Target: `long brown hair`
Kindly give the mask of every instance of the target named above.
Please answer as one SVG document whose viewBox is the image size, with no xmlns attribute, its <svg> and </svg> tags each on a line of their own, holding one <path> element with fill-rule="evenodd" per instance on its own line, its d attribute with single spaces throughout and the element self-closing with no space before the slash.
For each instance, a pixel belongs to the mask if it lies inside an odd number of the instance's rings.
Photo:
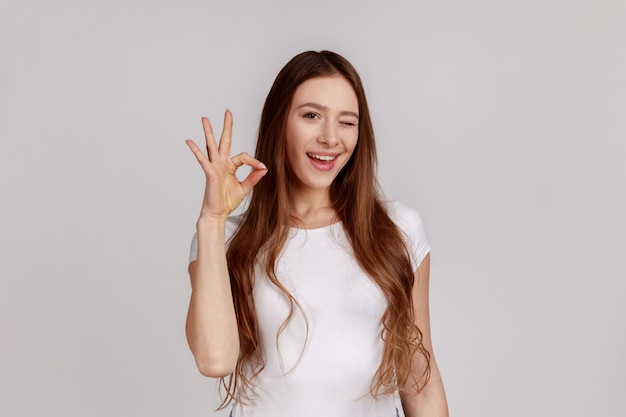
<svg viewBox="0 0 626 417">
<path fill-rule="evenodd" d="M 250 389 L 254 390 L 254 378 L 265 366 L 259 348 L 258 322 L 252 293 L 255 263 L 261 262 L 261 268 L 273 284 L 281 290 L 290 302 L 291 310 L 276 338 L 299 306 L 276 277 L 274 267 L 287 239 L 288 227 L 293 220 L 290 214 L 290 186 L 292 177 L 287 162 L 285 147 L 285 135 L 287 118 L 297 86 L 314 77 L 337 75 L 343 76 L 352 86 L 357 96 L 359 108 L 359 138 L 351 158 L 330 187 L 331 202 L 350 242 L 356 259 L 363 270 L 381 289 L 389 303 L 382 319 L 383 328 L 381 336 L 384 342 L 382 361 L 371 383 L 371 392 L 375 395 L 391 393 L 400 387 L 413 386 L 419 390 L 427 383 L 430 375 L 430 355 L 422 343 L 422 334 L 414 323 L 412 292 L 414 277 L 410 257 L 401 232 L 389 216 L 383 203 L 376 178 L 376 153 L 373 129 L 365 94 L 359 75 L 350 63 L 340 55 L 327 51 L 308 51 L 295 56 L 279 73 L 267 97 L 262 113 L 255 156 L 269 167 L 267 174 L 254 188 L 240 226 L 230 241 L 227 256 L 234 303 L 239 328 L 240 354 L 234 374 L 221 380 L 227 394 L 220 408 L 224 407 L 233 400 L 246 401 Z M 426 364 L 421 375 L 412 375 L 411 359 L 416 352 L 423 354 Z"/>
</svg>

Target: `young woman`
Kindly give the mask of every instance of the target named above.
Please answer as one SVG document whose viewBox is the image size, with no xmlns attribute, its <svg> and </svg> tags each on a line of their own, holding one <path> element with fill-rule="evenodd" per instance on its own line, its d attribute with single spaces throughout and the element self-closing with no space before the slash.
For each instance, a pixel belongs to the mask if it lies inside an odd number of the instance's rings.
<svg viewBox="0 0 626 417">
<path fill-rule="evenodd" d="M 428 304 L 429 248 L 419 214 L 401 203 L 382 201 L 375 176 L 376 155 L 373 130 L 363 87 L 357 72 L 346 59 L 334 53 L 308 51 L 294 57 L 278 74 L 263 107 L 255 158 L 245 153 L 230 157 L 232 116 L 228 110 L 218 145 L 208 118 L 202 118 L 208 156 L 192 141 L 186 141 L 206 175 L 205 195 L 192 246 L 189 269 L 192 287 L 186 330 L 190 347 L 202 375 L 221 378 L 227 394 L 222 407 L 233 401 L 232 416 L 391 417 L 396 415 L 395 397 L 399 391 L 405 416 L 448 416 L 444 389 L 431 347 Z M 250 191 L 249 205 L 243 215 L 230 215 Z M 234 174 L 243 164 L 253 169 L 242 182 Z"/>
</svg>

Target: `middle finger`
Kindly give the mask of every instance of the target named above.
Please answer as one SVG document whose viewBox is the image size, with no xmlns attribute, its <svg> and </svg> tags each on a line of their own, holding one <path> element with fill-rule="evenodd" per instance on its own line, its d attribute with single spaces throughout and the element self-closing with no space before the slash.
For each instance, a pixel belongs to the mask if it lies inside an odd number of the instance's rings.
<svg viewBox="0 0 626 417">
<path fill-rule="evenodd" d="M 209 161 L 213 161 L 218 155 L 218 149 L 217 144 L 213 132 L 212 126 L 208 118 L 202 116 L 202 123 L 205 136 L 207 152 Z"/>
</svg>

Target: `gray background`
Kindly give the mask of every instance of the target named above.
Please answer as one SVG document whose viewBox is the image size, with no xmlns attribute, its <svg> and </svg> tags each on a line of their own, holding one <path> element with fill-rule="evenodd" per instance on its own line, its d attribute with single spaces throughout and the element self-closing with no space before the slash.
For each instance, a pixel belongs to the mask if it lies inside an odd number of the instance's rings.
<svg viewBox="0 0 626 417">
<path fill-rule="evenodd" d="M 388 196 L 417 207 L 426 221 L 432 246 L 432 334 L 454 416 L 626 416 L 624 271 L 626 222 L 626 3 L 622 1 L 416 1 L 368 3 L 356 1 L 170 2 L 110 0 L 106 2 L 1 0 L 0 9 L 0 407 L 1 416 L 207 416 L 217 404 L 214 381 L 199 376 L 187 347 L 183 330 L 189 291 L 186 269 L 188 248 L 202 197 L 203 175 L 183 139 L 202 139 L 200 116 L 207 115 L 219 123 L 227 106 L 235 115 L 235 151 L 252 150 L 263 99 L 277 71 L 295 54 L 306 49 L 332 49 L 347 56 L 359 70 L 367 88 L 379 144 L 381 181 Z"/>
</svg>

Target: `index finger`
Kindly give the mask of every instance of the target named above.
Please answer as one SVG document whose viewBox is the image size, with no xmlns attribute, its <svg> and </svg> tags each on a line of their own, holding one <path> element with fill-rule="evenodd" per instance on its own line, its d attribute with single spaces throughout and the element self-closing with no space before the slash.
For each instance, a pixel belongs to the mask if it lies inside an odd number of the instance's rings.
<svg viewBox="0 0 626 417">
<path fill-rule="evenodd" d="M 232 132 L 233 120 L 232 113 L 227 109 L 224 116 L 224 124 L 222 134 L 220 138 L 219 149 L 220 154 L 227 157 L 230 156 L 232 140 Z"/>
</svg>

